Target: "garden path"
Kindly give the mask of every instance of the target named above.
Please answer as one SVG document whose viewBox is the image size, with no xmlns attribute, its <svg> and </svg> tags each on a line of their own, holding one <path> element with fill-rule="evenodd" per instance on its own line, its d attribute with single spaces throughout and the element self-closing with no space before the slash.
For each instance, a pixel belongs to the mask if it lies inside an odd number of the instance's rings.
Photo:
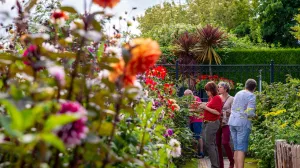
<svg viewBox="0 0 300 168">
<path fill-rule="evenodd" d="M 199 160 L 198 168 L 210 168 L 211 166 L 210 161 L 208 157 L 204 157 L 206 158 L 200 159 Z M 228 168 L 229 166 L 229 160 L 226 158 L 224 158 L 224 168 Z"/>
</svg>

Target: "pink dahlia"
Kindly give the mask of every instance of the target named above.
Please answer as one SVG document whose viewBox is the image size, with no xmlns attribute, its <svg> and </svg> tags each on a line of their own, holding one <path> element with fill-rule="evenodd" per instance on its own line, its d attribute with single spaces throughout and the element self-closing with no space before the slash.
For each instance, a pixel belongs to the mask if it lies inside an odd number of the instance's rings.
<svg viewBox="0 0 300 168">
<path fill-rule="evenodd" d="M 57 131 L 57 135 L 62 139 L 66 146 L 71 147 L 72 147 L 81 143 L 81 140 L 85 138 L 88 131 L 88 127 L 86 125 L 87 117 L 87 113 L 85 109 L 77 102 L 72 102 L 68 101 L 61 104 L 61 110 L 57 113 L 62 114 L 73 114 L 78 115 L 81 117 L 79 119 L 62 127 L 61 129 Z"/>
<path fill-rule="evenodd" d="M 44 64 L 43 66 L 41 59 L 40 61 L 41 54 L 40 56 L 40 51 L 38 47 L 39 46 L 33 45 L 31 45 L 24 51 L 23 56 L 24 61 L 23 62 L 25 65 L 32 66 L 34 70 L 40 70 L 44 68 Z"/>
</svg>

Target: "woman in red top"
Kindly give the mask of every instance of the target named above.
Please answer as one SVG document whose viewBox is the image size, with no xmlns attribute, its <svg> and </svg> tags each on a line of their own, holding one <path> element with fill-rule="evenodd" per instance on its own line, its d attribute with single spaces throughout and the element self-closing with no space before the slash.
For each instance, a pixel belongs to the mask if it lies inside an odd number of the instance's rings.
<svg viewBox="0 0 300 168">
<path fill-rule="evenodd" d="M 223 104 L 221 99 L 219 95 L 218 94 L 218 86 L 212 81 L 213 82 L 208 82 L 205 86 L 205 88 L 206 92 L 209 97 L 207 104 L 200 104 L 200 108 L 204 109 L 204 115 L 203 134 L 203 138 L 205 147 L 210 159 L 212 166 L 210 167 L 215 168 L 219 168 L 219 162 L 218 151 L 216 143 L 216 134 L 218 130 L 220 127 L 220 116 Z"/>
</svg>

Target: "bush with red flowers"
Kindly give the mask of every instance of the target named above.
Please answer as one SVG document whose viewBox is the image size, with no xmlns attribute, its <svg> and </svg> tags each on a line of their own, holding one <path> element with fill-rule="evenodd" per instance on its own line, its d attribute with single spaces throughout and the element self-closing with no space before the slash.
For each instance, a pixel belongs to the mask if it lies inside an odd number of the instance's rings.
<svg viewBox="0 0 300 168">
<path fill-rule="evenodd" d="M 230 86 L 231 89 L 234 89 L 235 85 L 235 84 L 232 80 L 222 77 L 217 76 L 219 75 L 210 75 L 202 74 L 204 75 L 199 75 L 196 81 L 196 88 L 197 90 L 204 89 L 204 85 L 205 86 L 207 82 L 212 81 L 214 81 L 217 85 L 220 82 L 227 82 Z"/>
</svg>

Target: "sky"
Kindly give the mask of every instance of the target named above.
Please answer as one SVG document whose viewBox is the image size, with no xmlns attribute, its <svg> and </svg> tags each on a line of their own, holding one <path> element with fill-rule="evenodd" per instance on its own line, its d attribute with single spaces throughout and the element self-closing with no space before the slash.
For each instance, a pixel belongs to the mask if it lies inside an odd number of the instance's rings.
<svg viewBox="0 0 300 168">
<path fill-rule="evenodd" d="M 108 8 L 107 12 L 115 15 L 116 16 L 112 19 L 110 24 L 106 25 L 106 29 L 109 31 L 112 31 L 112 25 L 116 24 L 116 28 L 118 28 L 120 24 L 119 23 L 119 16 L 125 17 L 125 10 L 129 13 L 132 9 L 133 7 L 137 7 L 137 9 L 133 11 L 129 14 L 127 15 L 127 19 L 131 21 L 133 25 L 130 29 L 130 31 L 134 34 L 139 34 L 140 32 L 137 27 L 138 27 L 138 24 L 136 20 L 135 23 L 132 19 L 133 15 L 135 17 L 143 15 L 146 9 L 154 5 L 163 3 L 165 1 L 172 1 L 170 0 L 121 0 L 119 4 L 114 8 L 112 10 Z M 11 7 L 15 4 L 16 0 L 5 0 L 5 3 L 1 3 L 1 0 L 0 1 L 0 12 L 8 11 L 11 15 L 15 16 L 16 14 L 16 10 L 11 10 Z M 62 0 L 62 5 L 65 6 L 70 6 L 75 7 L 76 11 L 83 12 L 83 1 L 85 0 Z M 0 23 L 5 23 L 5 25 L 9 23 L 12 23 L 12 19 L 9 19 L 4 22 L 0 14 Z M 92 11 L 96 11 L 103 8 L 96 5 L 92 5 Z M 124 30 L 124 25 L 127 23 L 124 21 L 120 23 Z M 1 35 L 4 32 L 0 32 L 0 37 Z M 88 3 L 91 0 L 87 0 Z M 177 1 L 181 1 L 179 0 L 175 0 L 175 2 Z"/>
</svg>

